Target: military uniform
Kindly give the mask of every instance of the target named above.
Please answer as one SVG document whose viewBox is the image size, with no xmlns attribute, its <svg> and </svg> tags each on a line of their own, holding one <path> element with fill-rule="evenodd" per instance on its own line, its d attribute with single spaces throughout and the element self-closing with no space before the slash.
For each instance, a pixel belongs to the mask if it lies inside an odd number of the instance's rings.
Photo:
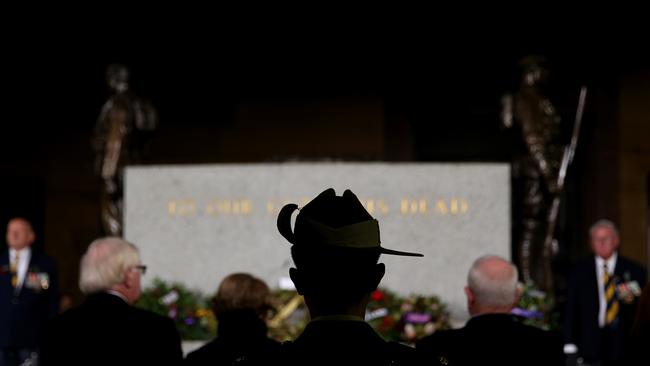
<svg viewBox="0 0 650 366">
<path fill-rule="evenodd" d="M 380 254 L 407 256 L 423 256 L 418 253 L 404 252 L 386 248 L 381 245 L 378 221 L 372 218 L 354 194 L 347 189 L 340 198 L 330 187 L 301 209 L 295 220 L 295 229 L 291 229 L 291 215 L 299 207 L 294 204 L 286 204 L 279 214 L 277 224 L 280 233 L 292 244 L 292 256 L 297 267 L 291 269 L 290 275 L 299 293 L 303 295 L 313 318 L 299 337 L 293 342 L 284 344 L 276 360 L 270 364 L 300 365 L 410 365 L 417 364 L 415 349 L 395 342 L 387 342 L 362 318 L 359 310 L 366 306 L 364 299 L 376 287 L 383 276 L 385 267 L 377 262 Z"/>
<path fill-rule="evenodd" d="M 283 345 L 281 353 L 281 362 L 291 365 L 321 364 L 336 365 L 416 365 L 416 358 L 415 349 L 396 342 L 387 342 L 367 323 L 360 318 L 351 316 L 328 316 L 314 319 L 307 326 L 302 334 L 293 342 L 288 342 Z"/>
</svg>

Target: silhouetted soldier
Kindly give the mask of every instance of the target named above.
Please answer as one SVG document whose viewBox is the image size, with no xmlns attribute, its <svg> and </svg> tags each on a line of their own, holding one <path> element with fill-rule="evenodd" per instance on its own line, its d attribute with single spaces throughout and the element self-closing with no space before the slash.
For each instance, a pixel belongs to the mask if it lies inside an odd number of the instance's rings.
<svg viewBox="0 0 650 366">
<path fill-rule="evenodd" d="M 292 244 L 291 251 L 296 268 L 290 268 L 290 276 L 299 294 L 303 295 L 311 317 L 304 331 L 294 342 L 283 345 L 280 364 L 377 365 L 410 364 L 415 362 L 415 353 L 413 348 L 397 343 L 384 341 L 364 320 L 365 312 L 371 292 L 377 288 L 385 272 L 385 265 L 378 262 L 380 254 L 388 254 L 410 256 L 423 256 L 420 254 L 396 251 L 380 247 L 379 226 L 377 220 L 373 219 L 350 190 L 346 190 L 342 196 L 337 196 L 332 188 L 323 192 L 301 209 L 296 219 L 295 228 L 291 231 L 291 214 L 299 208 L 294 204 L 285 205 L 279 214 L 277 223 L 280 233 Z"/>
</svg>

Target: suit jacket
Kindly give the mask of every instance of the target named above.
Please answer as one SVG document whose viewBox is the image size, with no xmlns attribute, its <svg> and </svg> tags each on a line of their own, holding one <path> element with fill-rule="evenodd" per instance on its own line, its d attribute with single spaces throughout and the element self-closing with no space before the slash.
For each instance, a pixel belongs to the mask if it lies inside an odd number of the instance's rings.
<svg viewBox="0 0 650 366">
<path fill-rule="evenodd" d="M 639 300 L 638 309 L 632 333 L 632 341 L 629 350 L 630 350 L 628 359 L 633 363 L 632 360 L 638 364 L 650 364 L 650 352 L 648 352 L 647 348 L 650 343 L 650 284 L 646 284 Z"/>
<path fill-rule="evenodd" d="M 565 343 L 575 344 L 578 348 L 578 353 L 588 362 L 593 362 L 601 359 L 602 351 L 606 348 L 611 361 L 622 360 L 625 354 L 625 345 L 628 343 L 635 314 L 637 299 L 630 304 L 620 301 L 619 319 L 617 323 L 606 330 L 609 338 L 608 342 L 603 342 L 601 338 L 603 333 L 598 324 L 599 302 L 598 286 L 595 261 L 594 257 L 590 256 L 579 261 L 574 268 L 569 280 L 567 304 L 565 316 Z M 646 271 L 639 265 L 619 255 L 614 272 L 617 283 L 629 281 L 637 281 L 641 287 L 646 283 Z"/>
<path fill-rule="evenodd" d="M 17 347 L 36 348 L 39 342 L 44 324 L 50 319 L 57 315 L 59 302 L 58 273 L 53 259 L 33 249 L 23 284 L 19 291 L 15 291 L 11 283 L 12 275 L 10 271 L 9 251 L 7 249 L 0 257 L 0 348 L 9 347 Z"/>
<path fill-rule="evenodd" d="M 438 331 L 416 343 L 416 347 L 420 358 L 427 360 L 432 356 L 437 357 L 442 356 L 447 358 L 455 366 L 474 365 L 541 365 L 547 366 L 564 365 L 564 359 L 561 335 L 523 324 L 521 319 L 511 314 L 483 314 L 471 318 L 464 327 L 459 329 Z"/>
<path fill-rule="evenodd" d="M 361 320 L 324 320 L 318 319 L 309 323 L 299 337 L 292 343 L 284 343 L 282 349 L 281 361 L 268 364 L 311 365 L 410 365 L 415 363 L 415 350 L 410 347 L 393 342 L 388 342 L 381 338 L 370 325 Z"/>
<path fill-rule="evenodd" d="M 236 364 L 263 364 L 271 356 L 277 353 L 280 348 L 280 343 L 268 338 L 266 325 L 257 315 L 254 310 L 249 312 L 233 312 L 226 315 L 220 314 L 218 321 L 218 337 L 197 350 L 188 354 L 183 365 L 188 366 L 212 365 L 217 366 L 221 365 L 228 366 Z"/>
<path fill-rule="evenodd" d="M 118 296 L 106 293 L 97 293 L 88 296 L 83 304 L 66 312 L 53 320 L 46 329 L 41 349 L 41 365 L 178 365 L 183 361 L 179 335 L 172 320 L 154 313 L 131 306 Z"/>
</svg>

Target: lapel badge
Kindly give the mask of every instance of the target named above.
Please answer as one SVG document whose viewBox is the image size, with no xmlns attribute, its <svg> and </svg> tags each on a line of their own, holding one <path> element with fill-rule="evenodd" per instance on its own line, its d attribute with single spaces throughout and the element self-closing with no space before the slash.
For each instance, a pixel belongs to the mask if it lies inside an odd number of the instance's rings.
<svg viewBox="0 0 650 366">
<path fill-rule="evenodd" d="M 47 290 L 50 286 L 50 282 L 48 273 L 42 272 L 28 272 L 25 281 L 25 287 L 32 289 L 35 292 L 39 292 L 43 290 Z"/>
<path fill-rule="evenodd" d="M 40 290 L 40 286 L 38 276 L 38 274 L 34 272 L 28 272 L 25 277 L 24 283 L 24 287 L 32 290 L 35 292 L 39 292 Z"/>
<path fill-rule="evenodd" d="M 49 277 L 48 273 L 42 272 L 43 273 L 39 273 L 39 278 L 40 286 L 43 290 L 47 290 L 49 287 Z"/>
<path fill-rule="evenodd" d="M 640 287 L 637 281 L 628 281 L 628 282 L 624 282 L 617 285 L 616 290 L 618 298 L 624 302 L 624 303 L 629 304 L 633 303 L 635 298 L 641 295 L 641 291 Z"/>
</svg>

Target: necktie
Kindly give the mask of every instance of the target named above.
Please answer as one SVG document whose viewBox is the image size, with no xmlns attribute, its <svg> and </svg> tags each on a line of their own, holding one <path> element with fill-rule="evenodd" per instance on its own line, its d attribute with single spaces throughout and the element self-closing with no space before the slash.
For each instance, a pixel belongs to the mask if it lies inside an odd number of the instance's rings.
<svg viewBox="0 0 650 366">
<path fill-rule="evenodd" d="M 16 253 L 13 260 L 10 265 L 10 271 L 12 276 L 11 278 L 11 282 L 13 287 L 16 288 L 18 281 L 18 272 L 19 258 L 19 254 L 17 251 Z"/>
<path fill-rule="evenodd" d="M 618 314 L 619 308 L 619 303 L 616 297 L 616 292 L 615 290 L 616 286 L 615 281 L 613 276 L 610 276 L 607 266 L 608 265 L 604 265 L 603 272 L 603 277 L 604 291 L 607 307 L 605 319 L 605 323 L 608 325 L 612 324 L 616 319 Z"/>
</svg>

